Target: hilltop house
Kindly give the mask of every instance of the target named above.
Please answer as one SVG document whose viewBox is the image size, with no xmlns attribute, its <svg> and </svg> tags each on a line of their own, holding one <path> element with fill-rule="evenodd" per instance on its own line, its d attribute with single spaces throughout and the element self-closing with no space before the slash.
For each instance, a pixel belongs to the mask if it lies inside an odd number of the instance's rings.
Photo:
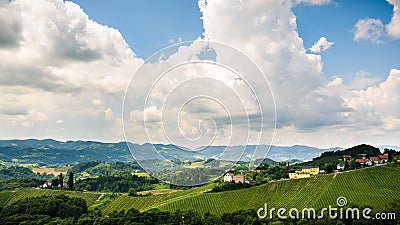
<svg viewBox="0 0 400 225">
<path fill-rule="evenodd" d="M 224 182 L 231 182 L 233 180 L 234 174 L 232 173 L 226 173 L 224 176 Z"/>
<path fill-rule="evenodd" d="M 352 160 L 352 156 L 350 155 L 343 155 L 343 160 L 344 162 Z"/>
<path fill-rule="evenodd" d="M 377 156 L 381 159 L 380 163 L 383 164 L 387 162 L 388 162 L 389 155 L 387 154 L 389 153 L 384 153 L 386 154 L 380 155 Z"/>
<path fill-rule="evenodd" d="M 361 163 L 359 164 L 363 167 L 364 166 L 371 166 L 373 165 L 373 161 L 368 158 L 365 158 L 365 157 L 361 159 L 356 159 L 356 162 Z"/>
<path fill-rule="evenodd" d="M 374 157 L 369 157 L 369 158 L 373 163 L 373 164 L 377 165 L 380 164 L 381 160 L 382 159 L 378 156 Z"/>
<path fill-rule="evenodd" d="M 239 183 L 239 182 L 243 183 L 245 182 L 244 177 L 245 176 L 236 176 L 232 173 L 226 173 L 224 176 L 224 182 L 230 182 L 234 181 L 235 183 Z"/>
<path fill-rule="evenodd" d="M 45 182 L 42 186 L 41 184 L 41 188 L 45 188 L 53 186 L 52 185 L 52 183 L 50 182 Z"/>
<path fill-rule="evenodd" d="M 301 170 L 297 170 L 292 173 L 289 173 L 289 177 L 290 179 L 294 179 L 305 178 L 317 175 L 318 173 L 319 175 L 319 167 L 317 166 L 303 166 Z"/>
<path fill-rule="evenodd" d="M 388 162 L 388 153 L 387 153 L 380 155 L 376 156 L 366 157 L 364 154 L 363 158 L 359 159 L 356 159 L 356 161 L 360 163 L 362 167 L 363 166 L 371 166 L 375 164 L 375 165 L 384 164 Z"/>
<path fill-rule="evenodd" d="M 345 166 L 345 163 L 342 162 L 342 163 L 337 164 L 337 170 L 344 170 Z"/>
</svg>

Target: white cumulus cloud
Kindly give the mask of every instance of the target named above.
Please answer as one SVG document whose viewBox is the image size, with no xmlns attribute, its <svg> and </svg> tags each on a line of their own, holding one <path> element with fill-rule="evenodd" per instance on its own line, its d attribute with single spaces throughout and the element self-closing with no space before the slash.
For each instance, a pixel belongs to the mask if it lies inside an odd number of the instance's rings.
<svg viewBox="0 0 400 225">
<path fill-rule="evenodd" d="M 362 19 L 360 20 L 355 24 L 354 41 L 359 41 L 363 39 L 370 40 L 371 42 L 379 44 L 381 41 L 380 39 L 384 32 L 384 26 L 381 20 L 379 19 L 374 19 L 368 18 L 366 19 Z"/>
<path fill-rule="evenodd" d="M 325 51 L 331 47 L 334 43 L 335 42 L 330 42 L 325 38 L 327 37 L 321 37 L 318 41 L 314 43 L 314 44 L 309 50 L 314 53 L 318 53 L 324 51 Z"/>
<path fill-rule="evenodd" d="M 394 39 L 400 39 L 400 1 L 396 0 L 387 0 L 392 6 L 393 4 L 393 14 L 390 23 L 386 25 L 386 28 L 388 35 Z"/>
</svg>

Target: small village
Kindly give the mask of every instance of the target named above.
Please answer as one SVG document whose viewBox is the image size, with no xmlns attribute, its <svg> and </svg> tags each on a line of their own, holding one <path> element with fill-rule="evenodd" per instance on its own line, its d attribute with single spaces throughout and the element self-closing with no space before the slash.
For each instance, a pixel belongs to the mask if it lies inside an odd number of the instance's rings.
<svg viewBox="0 0 400 225">
<path fill-rule="evenodd" d="M 338 159 L 339 162 L 336 166 L 336 170 L 333 171 L 335 174 L 341 172 L 346 171 L 351 169 L 349 168 L 357 169 L 374 166 L 379 166 L 388 163 L 389 159 L 389 154 L 387 153 L 386 153 L 368 157 L 366 154 L 361 154 L 356 158 L 354 158 L 350 155 L 343 155 L 341 159 Z M 324 174 L 328 173 L 324 170 L 320 170 L 320 166 L 302 166 L 299 168 L 292 171 L 288 172 L 288 179 L 297 179 L 313 177 L 319 174 Z M 253 182 L 253 180 L 245 179 L 245 174 L 252 173 L 260 173 L 264 170 L 260 170 L 239 170 L 239 173 L 235 175 L 234 173 L 228 172 L 224 175 L 223 180 L 224 182 L 245 183 L 249 184 Z M 352 167 L 349 166 L 352 165 Z"/>
</svg>

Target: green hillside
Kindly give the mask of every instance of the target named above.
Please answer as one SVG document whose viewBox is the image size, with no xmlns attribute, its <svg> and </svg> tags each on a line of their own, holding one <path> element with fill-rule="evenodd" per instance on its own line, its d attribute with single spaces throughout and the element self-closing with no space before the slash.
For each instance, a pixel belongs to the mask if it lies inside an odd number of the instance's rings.
<svg viewBox="0 0 400 225">
<path fill-rule="evenodd" d="M 152 195 L 144 197 L 134 197 L 123 194 L 101 200 L 102 193 L 88 192 L 78 193 L 73 191 L 42 189 L 23 189 L 13 192 L 3 192 L 0 196 L 0 203 L 8 205 L 21 199 L 33 196 L 66 194 L 71 197 L 77 197 L 85 199 L 89 206 L 95 206 L 101 209 L 104 216 L 116 211 L 127 210 L 134 208 L 143 212 L 155 208 L 165 211 L 174 212 L 178 210 L 183 211 L 191 210 L 203 214 L 208 212 L 216 215 L 248 209 L 257 209 L 267 203 L 269 208 L 295 208 L 300 209 L 310 207 L 318 209 L 331 205 L 335 208 L 337 198 L 342 196 L 346 197 L 349 205 L 369 206 L 378 211 L 383 210 L 388 202 L 400 201 L 400 186 L 398 182 L 400 178 L 400 164 L 395 164 L 383 166 L 378 166 L 336 174 L 320 175 L 316 177 L 296 180 L 285 180 L 273 182 L 267 184 L 246 189 L 213 193 L 209 192 L 214 184 L 183 190 L 176 190 L 154 191 Z"/>
<path fill-rule="evenodd" d="M 135 208 L 142 211 L 154 208 L 158 208 L 163 211 L 190 210 L 202 213 L 211 212 L 209 213 L 220 215 L 227 212 L 231 212 L 242 209 L 258 209 L 268 202 L 268 206 L 277 208 L 281 207 L 290 208 L 294 207 L 300 209 L 306 207 L 322 208 L 330 205 L 335 206 L 337 198 L 342 196 L 346 197 L 349 205 L 356 204 L 362 206 L 370 206 L 375 210 L 379 210 L 384 208 L 387 202 L 395 200 L 400 200 L 400 185 L 397 184 L 400 179 L 400 168 L 397 164 L 396 166 L 379 166 L 342 173 L 336 174 L 320 175 L 316 177 L 304 179 L 279 181 L 252 188 L 239 190 L 216 193 L 205 193 L 199 188 L 190 189 L 191 194 L 187 191 L 181 191 L 164 195 L 155 195 L 147 197 L 137 197 L 121 196 L 107 206 L 103 212 L 108 213 L 114 210 L 126 210 L 130 208 Z"/>
<path fill-rule="evenodd" d="M 72 191 L 59 190 L 45 189 L 20 189 L 22 190 L 15 191 L 7 202 L 7 204 L 12 204 L 12 203 L 24 198 L 40 196 L 47 195 L 59 195 L 64 194 L 70 197 L 76 197 L 81 198 L 85 200 L 89 206 L 95 203 L 95 202 L 101 195 L 100 193 L 90 192 L 84 192 L 80 193 Z"/>
</svg>

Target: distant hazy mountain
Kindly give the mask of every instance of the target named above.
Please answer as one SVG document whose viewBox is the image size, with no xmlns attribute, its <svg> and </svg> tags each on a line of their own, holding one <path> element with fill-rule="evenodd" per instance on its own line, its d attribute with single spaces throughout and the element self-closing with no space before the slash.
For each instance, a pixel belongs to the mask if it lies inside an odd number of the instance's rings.
<svg viewBox="0 0 400 225">
<path fill-rule="evenodd" d="M 400 146 L 385 145 L 378 146 L 378 147 L 383 153 L 384 149 L 392 149 L 398 151 L 400 151 Z"/>
<path fill-rule="evenodd" d="M 104 143 L 92 141 L 71 141 L 63 142 L 50 139 L 41 140 L 31 139 L 26 140 L 0 140 L 0 160 L 9 162 L 28 163 L 36 163 L 45 165 L 52 164 L 72 164 L 95 160 L 107 162 L 114 162 L 118 161 L 127 162 L 135 160 L 130 151 L 134 152 L 134 155 L 137 160 L 146 159 L 156 159 L 161 157 L 171 160 L 193 160 L 215 158 L 213 159 L 232 161 L 237 160 L 244 161 L 248 161 L 252 159 L 259 159 L 268 158 L 278 162 L 283 161 L 289 161 L 292 163 L 298 161 L 309 161 L 326 151 L 338 150 L 340 148 L 324 149 L 299 145 L 291 146 L 274 146 L 262 145 L 234 146 L 230 147 L 222 146 L 210 146 L 202 149 L 192 150 L 181 148 L 173 145 L 153 144 L 145 144 L 141 145 L 129 143 L 129 149 L 125 142 L 115 143 Z M 155 147 L 158 151 L 153 151 Z"/>
</svg>

